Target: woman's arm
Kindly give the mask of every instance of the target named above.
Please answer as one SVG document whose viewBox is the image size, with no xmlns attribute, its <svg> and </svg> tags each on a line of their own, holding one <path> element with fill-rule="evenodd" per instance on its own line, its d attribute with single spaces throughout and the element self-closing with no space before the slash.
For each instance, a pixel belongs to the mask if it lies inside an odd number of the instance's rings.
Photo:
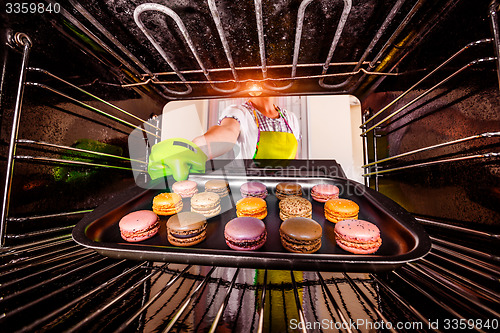
<svg viewBox="0 0 500 333">
<path fill-rule="evenodd" d="M 211 159 L 224 154 L 231 150 L 236 142 L 240 132 L 240 123 L 234 118 L 227 117 L 223 119 L 219 125 L 212 126 L 205 134 L 195 138 L 191 141 L 201 148 L 210 160 Z"/>
</svg>

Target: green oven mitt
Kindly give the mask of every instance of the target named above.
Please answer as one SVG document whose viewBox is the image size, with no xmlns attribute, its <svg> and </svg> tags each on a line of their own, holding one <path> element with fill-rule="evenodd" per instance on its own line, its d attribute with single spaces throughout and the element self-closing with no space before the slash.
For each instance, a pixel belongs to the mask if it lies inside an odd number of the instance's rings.
<svg viewBox="0 0 500 333">
<path fill-rule="evenodd" d="M 176 138 L 163 141 L 154 145 L 151 150 L 148 167 L 148 173 L 153 180 L 163 177 L 172 176 L 176 181 L 187 180 L 189 173 L 204 173 L 207 157 L 203 151 L 191 141 L 180 138 Z"/>
</svg>

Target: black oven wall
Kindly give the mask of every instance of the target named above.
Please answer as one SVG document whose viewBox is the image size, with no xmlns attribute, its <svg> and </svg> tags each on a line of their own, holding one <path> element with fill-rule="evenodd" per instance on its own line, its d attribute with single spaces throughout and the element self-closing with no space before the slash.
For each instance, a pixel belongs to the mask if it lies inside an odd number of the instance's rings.
<svg viewBox="0 0 500 333">
<path fill-rule="evenodd" d="M 0 174 L 3 190 L 19 79 L 22 62 L 22 49 L 13 40 L 17 32 L 25 33 L 32 42 L 22 102 L 5 233 L 5 239 L 0 256 L 2 282 L 0 311 L 5 314 L 0 327 L 10 331 L 35 324 L 36 320 L 48 315 L 57 315 L 61 309 L 68 311 L 70 320 L 56 321 L 45 325 L 45 329 L 60 331 L 78 324 L 90 313 L 128 290 L 126 307 L 116 307 L 96 329 L 113 330 L 117 327 L 107 328 L 113 317 L 123 321 L 139 308 L 144 295 L 142 289 L 129 289 L 145 276 L 145 270 L 139 269 L 143 263 L 110 260 L 83 249 L 71 240 L 71 230 L 83 215 L 135 184 L 128 159 L 128 134 L 143 121 L 127 116 L 116 107 L 125 110 L 144 120 L 161 113 L 166 99 L 153 90 L 120 87 L 121 82 L 130 82 L 130 76 L 116 60 L 97 46 L 86 44 L 84 36 L 69 32 L 62 17 L 55 15 L 6 15 L 3 2 L 0 18 L 0 51 L 1 57 L 0 98 Z M 110 279 L 116 281 L 111 292 L 100 290 L 110 283 Z M 114 105 L 114 108 L 88 94 L 93 94 Z M 121 157 L 106 157 L 95 153 L 102 153 Z M 92 152 L 87 154 L 72 149 L 82 149 Z M 131 127 L 116 118 L 135 125 Z M 85 297 L 90 291 L 94 298 Z M 71 304 L 80 300 L 76 308 Z"/>
<path fill-rule="evenodd" d="M 128 158 L 128 136 L 131 131 L 153 115 L 161 114 L 165 99 L 153 91 L 134 88 L 122 88 L 120 84 L 129 80 L 126 73 L 109 54 L 105 54 L 97 45 L 77 40 L 78 34 L 70 34 L 60 17 L 47 15 L 7 15 L 3 13 L 1 22 L 2 70 L 0 101 L 2 156 L 6 156 L 12 131 L 12 124 L 21 65 L 22 51 L 13 40 L 16 33 L 23 32 L 32 40 L 17 139 L 16 156 L 11 188 L 9 214 L 12 220 L 28 218 L 26 222 L 8 223 L 6 243 L 12 245 L 38 239 L 42 230 L 45 238 L 53 230 L 53 236 L 64 234 L 86 212 L 93 209 L 121 190 L 135 184 Z M 70 147 L 123 157 L 120 159 L 68 150 Z M 54 213 L 57 217 L 48 219 L 40 218 L 36 224 L 29 222 L 35 216 L 52 216 Z M 5 159 L 2 159 L 2 172 L 6 170 Z M 89 94 L 97 96 L 113 106 L 96 99 Z M 130 112 L 135 118 L 120 111 Z"/>
<path fill-rule="evenodd" d="M 498 138 L 488 133 L 498 133 L 500 115 L 494 106 L 500 102 L 498 91 L 495 87 L 495 72 L 477 72 L 482 79 L 476 86 L 458 87 L 452 90 L 446 89 L 437 90 L 427 100 L 405 109 L 398 115 L 377 129 L 376 158 L 380 160 L 411 151 L 478 135 L 483 135 L 476 139 L 424 151 L 381 163 L 379 171 L 442 161 L 438 164 L 398 170 L 381 174 L 377 181 L 379 190 L 403 205 L 409 211 L 417 215 L 461 222 L 469 226 L 495 226 L 499 220 L 500 198 L 498 194 L 500 183 L 498 164 L 494 158 L 482 157 L 476 155 L 484 155 L 498 150 L 499 142 Z M 387 92 L 373 94 L 364 105 L 366 110 L 378 110 L 392 101 L 403 92 Z M 375 155 L 373 151 L 374 137 L 371 133 L 368 139 L 371 150 L 370 161 L 374 161 Z M 419 96 L 423 91 L 417 91 L 407 95 L 408 101 Z M 407 101 L 394 103 L 392 112 L 404 106 Z M 477 156 L 476 158 L 459 160 L 468 156 Z M 375 187 L 376 179 L 372 176 L 371 183 Z M 375 172 L 374 165 L 369 171 Z"/>
<path fill-rule="evenodd" d="M 475 311 L 462 299 L 472 299 L 478 289 L 459 289 L 458 285 L 465 280 L 479 284 L 486 288 L 498 288 L 491 278 L 498 265 L 498 239 L 500 215 L 500 177 L 498 159 L 500 143 L 500 99 L 495 52 L 499 42 L 491 39 L 491 18 L 484 15 L 487 9 L 461 2 L 454 9 L 446 20 L 451 26 L 441 25 L 428 34 L 428 39 L 424 40 L 398 62 L 398 76 L 387 78 L 382 82 L 377 82 L 362 104 L 366 150 L 365 169 L 368 184 L 394 200 L 411 212 L 430 234 L 433 245 L 431 253 L 409 270 L 405 268 L 386 276 L 387 280 L 403 299 L 412 299 L 414 304 L 427 304 L 433 295 L 441 295 L 432 301 L 439 304 L 441 298 L 453 304 L 454 309 L 460 312 L 469 312 L 468 316 L 481 316 L 482 310 Z M 436 316 L 447 317 L 445 306 L 431 310 Z M 382 287 L 382 297 L 390 304 L 394 294 L 384 292 Z M 453 282 L 447 285 L 440 277 L 444 273 Z M 395 311 L 390 305 L 383 308 L 391 317 Z M 463 297 L 452 296 L 449 290 L 460 290 L 456 295 L 463 293 Z M 409 284 L 421 292 L 416 294 Z M 473 20 L 482 15 L 483 19 Z M 480 296 L 481 303 L 486 299 Z"/>
<path fill-rule="evenodd" d="M 500 100 L 495 51 L 495 41 L 491 40 L 491 17 L 486 17 L 487 7 L 471 6 L 465 2 L 457 4 L 446 19 L 447 25 L 439 25 L 420 43 L 398 62 L 398 76 L 386 78 L 363 102 L 364 119 L 368 120 L 377 114 L 363 129 L 367 136 L 369 166 L 364 171 L 370 175 L 370 185 L 395 200 L 423 221 L 434 220 L 481 230 L 497 231 L 500 218 L 500 177 L 497 154 L 499 143 L 500 114 L 499 110 Z M 486 243 L 481 248 L 486 249 L 492 244 Z M 373 165 L 374 160 L 382 162 Z"/>
</svg>

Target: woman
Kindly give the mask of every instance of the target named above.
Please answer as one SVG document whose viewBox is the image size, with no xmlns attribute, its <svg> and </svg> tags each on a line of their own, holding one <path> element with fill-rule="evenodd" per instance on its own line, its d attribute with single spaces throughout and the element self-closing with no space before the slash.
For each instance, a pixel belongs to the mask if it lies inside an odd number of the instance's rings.
<svg viewBox="0 0 500 333">
<path fill-rule="evenodd" d="M 292 159 L 297 158 L 297 149 L 300 138 L 300 132 L 298 120 L 294 114 L 281 109 L 274 104 L 275 97 L 256 97 L 239 106 L 231 105 L 223 111 L 219 124 L 210 128 L 204 135 L 197 137 L 192 141 L 199 147 L 203 147 L 209 159 L 222 155 L 233 147 L 221 143 L 239 144 L 242 159 Z"/>
</svg>

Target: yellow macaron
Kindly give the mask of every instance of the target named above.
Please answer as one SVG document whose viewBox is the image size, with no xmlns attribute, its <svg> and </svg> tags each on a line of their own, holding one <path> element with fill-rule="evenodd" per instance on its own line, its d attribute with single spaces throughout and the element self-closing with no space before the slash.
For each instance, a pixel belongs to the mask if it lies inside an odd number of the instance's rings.
<svg viewBox="0 0 500 333">
<path fill-rule="evenodd" d="M 267 216 L 267 205 L 265 200 L 261 198 L 255 197 L 247 197 L 239 200 L 236 204 L 236 212 L 238 217 L 244 217 L 242 216 L 251 217 L 255 217 L 262 220 Z"/>
<path fill-rule="evenodd" d="M 182 211 L 183 205 L 182 198 L 179 194 L 175 193 L 162 193 L 154 197 L 153 202 L 153 212 L 159 215 L 172 215 L 178 213 Z"/>
<path fill-rule="evenodd" d="M 325 203 L 324 210 L 325 218 L 334 223 L 344 220 L 349 219 L 358 219 L 359 207 L 355 202 L 347 199 L 330 199 Z"/>
</svg>

